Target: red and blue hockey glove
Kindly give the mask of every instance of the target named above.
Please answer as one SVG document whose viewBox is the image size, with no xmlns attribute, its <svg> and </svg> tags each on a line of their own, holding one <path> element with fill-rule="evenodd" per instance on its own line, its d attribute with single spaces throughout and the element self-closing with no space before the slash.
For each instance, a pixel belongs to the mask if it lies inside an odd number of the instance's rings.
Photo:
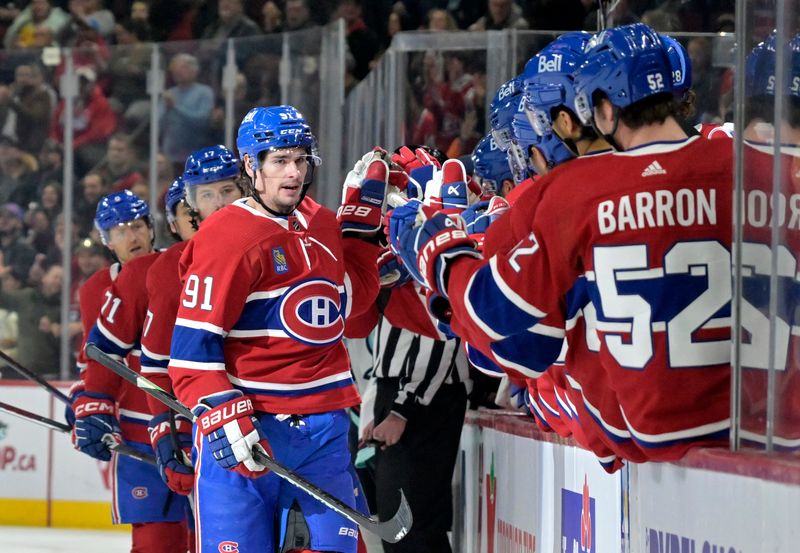
<svg viewBox="0 0 800 553">
<path fill-rule="evenodd" d="M 185 417 L 178 415 L 174 416 L 175 435 L 172 433 L 170 419 L 173 415 L 169 412 L 165 412 L 151 418 L 148 427 L 151 443 L 155 453 L 159 471 L 162 479 L 171 491 L 185 496 L 192 492 L 194 483 L 194 471 L 191 465 L 191 456 L 192 440 L 191 435 L 192 423 Z"/>
<path fill-rule="evenodd" d="M 111 440 L 117 443 L 121 443 L 121 432 L 117 418 L 114 398 L 109 395 L 86 391 L 74 400 L 73 407 L 76 416 L 72 437 L 74 447 L 89 456 L 102 461 L 109 461 L 112 456 L 106 441 Z"/>
<path fill-rule="evenodd" d="M 381 158 L 380 152 L 373 151 L 367 154 L 358 161 L 346 177 L 343 188 L 342 203 L 337 212 L 337 217 L 344 233 L 353 233 L 362 234 L 377 232 L 382 226 L 382 219 L 385 212 L 387 189 L 389 170 L 387 163 Z"/>
<path fill-rule="evenodd" d="M 467 225 L 467 232 L 476 242 L 479 251 L 482 251 L 484 242 L 485 234 L 490 224 L 507 211 L 511 207 L 506 200 L 500 196 L 495 196 L 488 200 L 484 200 L 470 206 L 461 214 Z"/>
<path fill-rule="evenodd" d="M 444 162 L 441 168 L 428 183 L 425 189 L 425 203 L 433 208 L 449 213 L 460 213 L 469 206 L 469 193 L 468 180 L 465 167 L 459 159 L 451 159 Z"/>
<path fill-rule="evenodd" d="M 76 380 L 71 386 L 67 393 L 70 404 L 65 407 L 64 416 L 66 421 L 70 428 L 73 428 L 75 423 L 75 414 L 73 406 L 74 403 L 77 398 L 84 394 L 85 388 L 85 383 L 81 380 Z"/>
<path fill-rule="evenodd" d="M 249 478 L 255 478 L 267 474 L 266 467 L 255 460 L 253 456 L 253 449 L 257 448 L 266 455 L 273 455 L 270 446 L 260 424 L 254 415 L 254 411 L 251 400 L 238 391 L 232 390 L 212 397 L 203 399 L 200 406 L 195 408 L 198 417 L 196 422 L 199 430 L 206 439 L 215 460 L 223 467 L 234 471 Z"/>
<path fill-rule="evenodd" d="M 392 288 L 401 286 L 412 279 L 411 275 L 406 267 L 388 247 L 382 252 L 378 258 L 377 263 L 381 288 Z"/>
<path fill-rule="evenodd" d="M 475 248 L 475 242 L 467 235 L 465 222 L 458 215 L 448 216 L 442 213 L 436 213 L 428 219 L 430 210 L 414 199 L 395 209 L 390 217 L 390 240 L 392 248 L 400 257 L 416 281 L 447 299 L 445 276 L 447 262 L 461 255 L 480 257 L 480 253 Z"/>
<path fill-rule="evenodd" d="M 420 199 L 424 197 L 427 184 L 434 179 L 436 172 L 441 166 L 439 161 L 423 148 L 418 148 L 413 151 L 404 145 L 396 153 L 391 155 L 391 161 L 395 167 L 399 167 L 402 171 L 392 171 L 389 183 L 406 192 L 407 197 L 411 199 Z"/>
</svg>

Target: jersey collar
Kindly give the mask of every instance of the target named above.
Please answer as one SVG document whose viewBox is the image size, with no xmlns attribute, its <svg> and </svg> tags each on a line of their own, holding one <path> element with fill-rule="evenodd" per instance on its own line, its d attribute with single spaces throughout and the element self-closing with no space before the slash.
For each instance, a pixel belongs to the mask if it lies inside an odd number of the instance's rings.
<svg viewBox="0 0 800 553">
<path fill-rule="evenodd" d="M 273 222 L 279 225 L 286 230 L 295 230 L 293 229 L 289 229 L 289 217 L 295 218 L 303 228 L 308 228 L 307 218 L 297 209 L 290 215 L 284 216 L 275 216 L 267 214 L 253 208 L 247 204 L 247 198 L 242 198 L 233 202 L 232 205 L 241 208 L 255 216 L 264 218 Z"/>
<path fill-rule="evenodd" d="M 622 152 L 613 152 L 613 156 L 620 156 L 633 157 L 657 154 L 670 153 L 678 150 L 702 138 L 699 136 L 692 136 L 684 139 L 673 141 L 663 141 L 653 142 L 641 145 Z"/>
</svg>

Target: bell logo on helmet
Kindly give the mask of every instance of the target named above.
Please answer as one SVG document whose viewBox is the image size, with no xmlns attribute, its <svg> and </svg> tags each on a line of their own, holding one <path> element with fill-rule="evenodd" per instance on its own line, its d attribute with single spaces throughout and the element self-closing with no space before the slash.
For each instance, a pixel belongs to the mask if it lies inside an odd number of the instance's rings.
<svg viewBox="0 0 800 553">
<path fill-rule="evenodd" d="M 545 56 L 541 56 L 538 61 L 538 72 L 560 72 L 561 70 L 563 56 L 560 54 L 553 54 L 551 59 L 547 59 Z"/>
</svg>

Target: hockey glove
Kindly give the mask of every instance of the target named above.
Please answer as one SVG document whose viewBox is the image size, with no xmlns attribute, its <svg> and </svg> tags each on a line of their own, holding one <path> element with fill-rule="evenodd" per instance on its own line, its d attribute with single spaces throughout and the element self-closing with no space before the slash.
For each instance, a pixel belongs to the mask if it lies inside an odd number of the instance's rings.
<svg viewBox="0 0 800 553">
<path fill-rule="evenodd" d="M 452 259 L 461 255 L 480 257 L 480 253 L 476 250 L 474 241 L 467 235 L 463 219 L 457 215 L 449 217 L 442 213 L 436 213 L 428 219 L 430 212 L 415 199 L 404 205 L 394 210 L 390 219 L 390 240 L 393 251 L 397 253 L 412 275 L 421 284 L 447 299 L 445 276 L 447 262 Z"/>
<path fill-rule="evenodd" d="M 378 152 L 370 152 L 360 159 L 348 174 L 343 187 L 342 204 L 338 210 L 337 217 L 344 233 L 354 233 L 358 234 L 373 233 L 380 230 L 386 203 L 387 185 L 389 170 L 387 165 Z"/>
<path fill-rule="evenodd" d="M 507 201 L 501 196 L 494 196 L 490 200 L 481 201 L 468 207 L 462 214 L 467 226 L 467 234 L 476 241 L 478 250 L 482 251 L 484 242 L 485 234 L 490 224 L 507 211 L 510 207 Z"/>
<path fill-rule="evenodd" d="M 401 286 L 412 279 L 411 275 L 406 267 L 388 247 L 382 252 L 377 261 L 380 283 L 381 288 L 392 288 Z"/>
<path fill-rule="evenodd" d="M 175 435 L 172 434 L 170 422 L 171 412 L 165 412 L 153 417 L 148 424 L 151 443 L 155 453 L 159 471 L 162 479 L 171 491 L 183 495 L 191 494 L 194 483 L 194 473 L 191 463 L 191 451 L 192 443 L 191 432 L 192 424 L 187 418 L 180 416 L 174 416 Z"/>
<path fill-rule="evenodd" d="M 448 339 L 456 338 L 457 336 L 453 331 L 450 325 L 452 317 L 452 308 L 449 301 L 436 293 L 429 290 L 426 293 L 426 302 L 429 311 L 436 321 L 436 329 Z"/>
<path fill-rule="evenodd" d="M 223 467 L 234 471 L 248 478 L 255 478 L 266 474 L 266 467 L 255 460 L 252 452 L 257 447 L 262 453 L 272 456 L 272 451 L 259 422 L 254 416 L 254 411 L 251 400 L 235 389 L 231 391 L 203 400 L 200 406 L 195 408 L 198 415 L 197 422 L 198 429 L 206 439 L 215 460 Z"/>
<path fill-rule="evenodd" d="M 448 214 L 461 212 L 469 206 L 469 192 L 465 167 L 461 161 L 456 159 L 449 159 L 443 164 L 441 170 L 436 172 L 425 188 L 425 203 Z"/>
<path fill-rule="evenodd" d="M 441 167 L 440 162 L 423 148 L 418 148 L 412 152 L 408 147 L 404 146 L 390 157 L 394 166 L 399 167 L 403 171 L 392 171 L 390 178 L 390 183 L 406 193 L 409 199 L 423 199 L 427 185 L 434 177 L 437 169 Z"/>
<path fill-rule="evenodd" d="M 110 439 L 117 443 L 121 443 L 121 432 L 117 418 L 114 398 L 106 394 L 90 392 L 84 392 L 72 403 L 75 414 L 75 423 L 73 431 L 73 445 L 77 449 L 93 458 L 103 461 L 109 461 L 112 456 L 106 441 Z"/>
<path fill-rule="evenodd" d="M 76 399 L 84 394 L 85 388 L 85 383 L 81 380 L 76 380 L 71 386 L 67 394 L 70 402 L 65 408 L 64 416 L 66 421 L 70 428 L 74 428 L 75 422 L 75 414 L 73 406 Z"/>
</svg>

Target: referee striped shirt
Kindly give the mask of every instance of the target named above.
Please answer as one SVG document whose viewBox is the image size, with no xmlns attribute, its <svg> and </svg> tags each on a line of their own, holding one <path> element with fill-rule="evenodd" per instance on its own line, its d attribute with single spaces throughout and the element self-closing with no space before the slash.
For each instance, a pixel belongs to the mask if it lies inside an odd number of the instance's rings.
<svg viewBox="0 0 800 553">
<path fill-rule="evenodd" d="M 394 404 L 411 408 L 416 404 L 429 405 L 442 384 L 468 383 L 469 374 L 467 361 L 458 338 L 443 341 L 431 339 L 391 325 L 382 316 L 377 327 L 376 341 L 373 352 L 374 377 L 379 378 L 399 378 L 400 388 Z"/>
</svg>

